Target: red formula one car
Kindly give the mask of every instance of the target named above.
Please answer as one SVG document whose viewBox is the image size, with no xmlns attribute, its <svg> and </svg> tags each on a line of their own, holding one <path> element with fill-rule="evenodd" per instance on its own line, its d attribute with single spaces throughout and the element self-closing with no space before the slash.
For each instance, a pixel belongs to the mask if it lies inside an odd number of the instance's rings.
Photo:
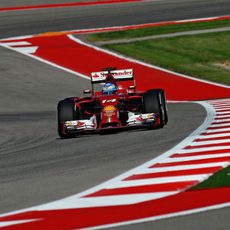
<svg viewBox="0 0 230 230">
<path fill-rule="evenodd" d="M 92 90 L 84 90 L 84 94 L 92 94 L 88 97 L 75 97 L 69 98 L 59 101 L 58 106 L 58 132 L 60 137 L 63 138 L 73 137 L 77 134 L 95 131 L 102 133 L 113 130 L 118 130 L 123 128 L 146 127 L 150 129 L 163 127 L 168 123 L 168 118 L 165 94 L 162 89 L 153 89 L 143 92 L 136 91 L 135 81 L 132 69 L 118 70 L 115 68 L 107 68 L 102 70 L 104 71 L 91 73 L 91 78 Z M 100 90 L 98 91 L 94 88 L 100 86 Z"/>
</svg>

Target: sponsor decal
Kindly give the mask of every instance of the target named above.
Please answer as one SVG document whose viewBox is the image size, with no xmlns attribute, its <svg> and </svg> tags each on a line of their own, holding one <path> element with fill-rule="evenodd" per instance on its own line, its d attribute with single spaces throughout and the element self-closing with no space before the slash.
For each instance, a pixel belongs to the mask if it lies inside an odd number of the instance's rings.
<svg viewBox="0 0 230 230">
<path fill-rule="evenodd" d="M 97 74 L 95 74 L 91 77 L 95 78 L 99 78 L 100 76 Z"/>
<path fill-rule="evenodd" d="M 114 97 L 114 99 L 110 99 L 106 100 L 106 99 L 101 102 L 103 103 L 111 103 L 109 102 L 113 103 L 117 101 L 116 100 Z"/>
<path fill-rule="evenodd" d="M 115 70 L 110 72 L 110 74 L 114 76 L 115 79 L 125 79 L 132 78 L 133 76 L 133 69 L 127 69 L 123 70 Z M 101 72 L 95 72 L 91 73 L 92 79 L 94 81 L 106 80 L 105 79 L 108 74 L 108 71 L 103 71 Z"/>
<path fill-rule="evenodd" d="M 77 127 L 81 127 L 85 125 L 85 123 L 83 122 L 78 121 L 77 125 L 75 126 Z"/>
<path fill-rule="evenodd" d="M 103 110 L 105 116 L 110 117 L 114 115 L 116 110 L 116 108 L 114 106 L 110 105 L 109 106 L 105 106 Z"/>
<path fill-rule="evenodd" d="M 77 121 L 66 121 L 65 124 L 68 128 L 68 126 L 81 127 L 85 125 L 85 122 Z"/>
<path fill-rule="evenodd" d="M 66 121 L 65 124 L 67 126 L 72 126 L 74 124 L 70 121 Z"/>
</svg>

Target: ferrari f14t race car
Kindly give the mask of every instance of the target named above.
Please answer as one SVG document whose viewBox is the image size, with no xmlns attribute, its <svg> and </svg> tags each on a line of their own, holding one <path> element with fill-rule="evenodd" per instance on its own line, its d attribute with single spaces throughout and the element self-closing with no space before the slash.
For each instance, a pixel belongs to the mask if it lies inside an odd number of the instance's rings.
<svg viewBox="0 0 230 230">
<path fill-rule="evenodd" d="M 61 138 L 66 138 L 75 136 L 77 134 L 88 132 L 97 131 L 101 133 L 111 130 L 127 129 L 137 127 L 145 127 L 149 129 L 158 128 L 162 128 L 168 123 L 168 118 L 166 100 L 164 90 L 160 89 L 151 89 L 145 92 L 136 90 L 135 81 L 132 69 L 117 70 L 116 68 L 107 68 L 99 72 L 95 72 L 91 73 L 91 80 L 92 90 L 84 90 L 84 94 L 91 94 L 87 97 L 75 97 L 69 98 L 59 101 L 58 106 L 58 133 Z M 100 90 L 96 90 L 96 87 L 100 87 Z"/>
</svg>

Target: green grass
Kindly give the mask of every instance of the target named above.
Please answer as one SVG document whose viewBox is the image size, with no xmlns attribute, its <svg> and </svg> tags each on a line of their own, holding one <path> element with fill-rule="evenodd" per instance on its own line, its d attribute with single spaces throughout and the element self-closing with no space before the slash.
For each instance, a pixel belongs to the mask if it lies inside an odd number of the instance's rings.
<svg viewBox="0 0 230 230">
<path fill-rule="evenodd" d="M 191 190 L 204 189 L 208 188 L 212 188 L 225 187 L 230 186 L 230 166 L 220 171 L 213 175 L 209 178 L 203 182 L 192 188 Z"/>
<path fill-rule="evenodd" d="M 119 44 L 105 45 L 106 48 L 130 56 L 148 63 L 160 66 L 178 72 L 204 79 L 225 84 L 230 85 L 230 32 L 219 32 L 217 33 L 210 33 L 198 35 L 181 36 L 177 37 L 165 38 L 141 41 L 125 44 Z"/>
<path fill-rule="evenodd" d="M 110 40 L 123 39 L 141 37 L 155 35 L 172 33 L 186 31 L 195 30 L 208 29 L 220 27 L 226 27 L 230 26 L 230 20 L 226 19 L 227 20 L 223 20 L 208 22 L 195 22 L 197 23 L 192 22 L 188 23 L 173 25 L 156 26 L 148 28 L 138 29 L 133 29 L 122 31 L 111 32 L 92 34 L 86 38 L 90 41 L 106 41 Z"/>
</svg>

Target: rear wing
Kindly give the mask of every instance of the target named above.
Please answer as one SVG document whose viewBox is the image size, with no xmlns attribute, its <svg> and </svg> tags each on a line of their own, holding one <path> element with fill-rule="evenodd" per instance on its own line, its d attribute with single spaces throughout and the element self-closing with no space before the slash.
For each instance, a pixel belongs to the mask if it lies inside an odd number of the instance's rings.
<svg viewBox="0 0 230 230">
<path fill-rule="evenodd" d="M 105 82 L 106 78 L 108 75 L 112 75 L 116 81 L 123 81 L 130 80 L 134 80 L 133 69 L 125 69 L 123 70 L 114 70 L 110 71 L 92 72 L 91 75 L 91 80 L 92 84 L 96 84 Z"/>
</svg>

